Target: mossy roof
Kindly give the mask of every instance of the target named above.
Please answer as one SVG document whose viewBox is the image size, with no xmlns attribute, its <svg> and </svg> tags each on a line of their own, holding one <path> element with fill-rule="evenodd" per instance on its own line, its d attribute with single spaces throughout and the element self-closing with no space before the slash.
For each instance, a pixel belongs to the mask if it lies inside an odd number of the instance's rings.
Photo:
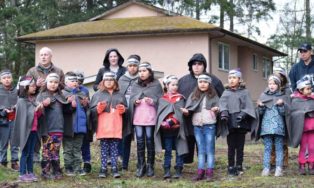
<svg viewBox="0 0 314 188">
<path fill-rule="evenodd" d="M 80 22 L 67 25 L 47 30 L 29 34 L 22 36 L 18 37 L 17 40 L 27 42 L 42 40 L 50 40 L 72 38 L 84 38 L 104 36 L 112 36 L 130 34 L 144 34 L 167 33 L 194 32 L 201 31 L 207 31 L 217 27 L 211 24 L 205 23 L 188 17 L 182 16 L 160 16 L 156 17 L 146 17 L 124 18 L 109 19 L 103 20 Z"/>
</svg>

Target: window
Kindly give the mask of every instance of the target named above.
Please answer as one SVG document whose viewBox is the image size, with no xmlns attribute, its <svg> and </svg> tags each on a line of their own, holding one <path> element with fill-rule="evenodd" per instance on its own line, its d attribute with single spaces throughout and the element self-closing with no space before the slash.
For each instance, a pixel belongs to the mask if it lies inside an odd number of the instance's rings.
<svg viewBox="0 0 314 188">
<path fill-rule="evenodd" d="M 269 59 L 265 58 L 263 58 L 263 76 L 266 80 L 272 73 L 271 66 L 271 61 Z"/>
<path fill-rule="evenodd" d="M 222 43 L 220 43 L 218 44 L 219 48 L 219 69 L 225 70 L 229 70 L 229 45 Z"/>
<path fill-rule="evenodd" d="M 257 56 L 258 55 L 254 54 L 252 56 L 252 69 L 256 71 L 257 69 L 258 71 L 258 61 Z"/>
</svg>

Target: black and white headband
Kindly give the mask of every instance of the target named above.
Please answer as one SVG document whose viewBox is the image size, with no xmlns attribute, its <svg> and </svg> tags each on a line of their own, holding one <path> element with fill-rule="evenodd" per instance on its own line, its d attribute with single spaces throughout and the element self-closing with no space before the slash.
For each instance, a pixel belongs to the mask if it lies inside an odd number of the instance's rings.
<svg viewBox="0 0 314 188">
<path fill-rule="evenodd" d="M 198 77 L 198 81 L 205 81 L 209 83 L 213 82 L 212 81 L 211 77 L 207 75 L 203 74 L 202 74 Z"/>
<path fill-rule="evenodd" d="M 49 73 L 51 74 L 48 74 L 45 81 L 46 81 L 46 82 L 55 80 L 59 82 L 60 80 L 60 78 L 58 74 L 54 73 Z"/>
</svg>

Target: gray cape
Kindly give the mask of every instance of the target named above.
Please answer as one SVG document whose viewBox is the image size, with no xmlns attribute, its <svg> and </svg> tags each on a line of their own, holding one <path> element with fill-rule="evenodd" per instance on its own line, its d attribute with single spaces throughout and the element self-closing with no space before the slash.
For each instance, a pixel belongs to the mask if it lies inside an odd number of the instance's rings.
<svg viewBox="0 0 314 188">
<path fill-rule="evenodd" d="M 3 111 L 5 109 L 10 109 L 16 105 L 18 97 L 17 94 L 17 90 L 14 88 L 9 89 L 11 90 L 7 90 L 2 86 L 4 85 L 0 84 L 0 113 L 4 115 L 5 117 L 1 117 L 0 115 L 0 124 L 4 124 L 8 123 L 5 114 Z"/>
<path fill-rule="evenodd" d="M 154 133 L 155 147 L 156 152 L 161 152 L 162 150 L 162 144 L 161 127 L 161 123 L 170 113 L 174 113 L 174 118 L 175 118 L 180 122 L 180 126 L 176 141 L 176 150 L 178 153 L 178 155 L 182 155 L 188 153 L 188 149 L 186 137 L 186 129 L 182 111 L 179 109 L 184 107 L 185 100 L 183 98 L 179 101 L 173 104 L 162 98 L 160 98 L 159 101 L 157 113 L 157 117 L 158 117 L 156 128 Z"/>
<path fill-rule="evenodd" d="M 242 83 L 238 89 L 236 90 L 231 90 L 231 89 L 227 87 L 224 91 L 219 101 L 219 108 L 221 112 L 224 111 L 228 111 L 229 115 L 229 121 L 231 118 L 232 120 L 232 115 L 242 112 L 243 112 L 248 116 L 249 120 L 249 126 L 251 127 L 255 127 L 256 120 L 256 114 L 254 106 L 252 100 L 248 91 L 245 87 L 246 86 Z M 221 126 L 221 135 L 224 137 L 228 135 L 229 134 L 230 120 L 228 124 L 222 123 Z M 234 123 L 236 122 L 231 122 Z"/>
<path fill-rule="evenodd" d="M 117 91 L 113 92 L 112 95 L 107 91 L 102 91 L 98 90 L 92 97 L 90 104 L 90 123 L 92 124 L 92 128 L 94 132 L 97 130 L 98 122 L 97 103 L 102 101 L 106 101 L 107 105 L 104 111 L 106 112 L 110 112 L 110 107 L 114 108 L 119 104 L 121 104 L 127 107 L 127 103 L 124 95 L 120 93 Z M 130 134 L 130 128 L 126 126 L 123 126 L 122 135 L 123 137 L 129 134 Z"/>
<path fill-rule="evenodd" d="M 131 116 L 130 117 L 129 121 L 133 122 L 133 118 L 135 107 L 135 101 L 141 99 L 145 97 L 148 97 L 152 99 L 155 105 L 155 106 L 157 110 L 158 102 L 159 98 L 162 96 L 163 92 L 160 82 L 156 79 L 154 79 L 154 81 L 146 85 L 148 86 L 144 87 L 138 84 L 138 81 L 135 82 L 132 88 L 131 92 L 132 94 L 130 98 L 129 108 Z"/>
<path fill-rule="evenodd" d="M 199 112 L 201 109 L 200 103 L 203 101 L 204 97 L 208 98 L 207 97 L 204 93 L 201 95 L 200 99 L 196 100 L 192 100 L 192 97 L 193 93 L 188 97 L 185 107 L 189 112 L 189 116 L 193 117 L 192 116 L 191 112 Z M 207 100 L 206 103 L 206 109 L 209 110 L 213 107 L 218 107 L 219 103 L 219 98 L 217 95 L 211 99 Z M 216 136 L 220 136 L 217 133 L 219 133 L 219 124 L 218 119 L 217 117 L 216 129 Z M 194 134 L 194 129 L 193 125 L 187 128 L 189 133 L 193 132 Z M 190 119 L 192 119 L 191 117 Z"/>
<path fill-rule="evenodd" d="M 39 104 L 34 101 L 31 101 L 27 99 L 23 98 L 19 98 L 17 104 L 16 109 L 16 113 L 17 115 L 15 119 L 13 130 L 12 145 L 20 147 L 21 151 L 22 151 L 26 144 L 30 133 L 32 128 L 36 106 Z M 38 135 L 38 141 L 40 140 L 39 130 L 37 135 Z M 38 126 L 41 126 L 40 125 L 38 122 Z M 38 127 L 38 130 L 41 128 L 39 127 Z"/>
<path fill-rule="evenodd" d="M 74 119 L 75 121 L 76 115 L 76 108 L 69 107 L 68 113 L 64 113 L 64 136 L 74 137 L 73 124 Z M 71 96 L 74 95 L 80 100 L 85 98 L 89 98 L 89 96 L 85 93 L 82 91 L 80 91 L 75 94 L 72 93 L 70 88 L 66 87 L 62 90 L 62 93 L 66 99 Z M 84 107 L 81 105 L 84 109 L 86 114 L 87 120 L 86 120 L 88 123 L 88 116 L 89 112 L 86 112 L 90 109 L 88 107 Z"/>
<path fill-rule="evenodd" d="M 291 108 L 290 122 L 287 129 L 288 131 L 289 140 L 288 142 L 291 147 L 295 147 L 296 148 L 300 144 L 303 132 L 305 115 L 306 113 L 314 111 L 314 100 L 312 99 L 306 99 L 297 97 L 293 97 L 292 99 Z"/>
<path fill-rule="evenodd" d="M 290 96 L 282 92 L 274 94 L 268 94 L 269 90 L 267 90 L 261 94 L 259 98 L 260 101 L 264 104 L 266 108 L 270 108 L 269 109 L 273 107 L 277 101 L 278 99 L 282 99 L 284 101 L 285 109 L 285 115 L 284 119 L 286 136 L 287 134 L 287 125 L 289 124 L 290 118 L 290 107 L 291 103 Z M 251 138 L 255 138 L 256 141 L 260 139 L 260 134 L 262 123 L 263 115 L 260 115 L 258 111 L 258 106 L 256 109 L 256 124 L 253 125 L 256 127 L 252 127 Z"/>
<path fill-rule="evenodd" d="M 59 93 L 53 95 L 48 91 L 43 91 L 45 92 L 40 92 L 37 96 L 36 100 L 37 102 L 41 102 L 47 98 L 51 98 L 51 104 L 48 106 L 44 108 L 43 117 L 39 123 L 41 125 L 40 128 L 40 132 L 41 136 L 47 136 L 49 132 L 53 132 L 57 131 L 57 132 L 61 131 L 63 133 L 64 124 L 63 111 L 70 107 L 69 103 L 67 101 L 64 96 L 59 94 Z"/>
</svg>

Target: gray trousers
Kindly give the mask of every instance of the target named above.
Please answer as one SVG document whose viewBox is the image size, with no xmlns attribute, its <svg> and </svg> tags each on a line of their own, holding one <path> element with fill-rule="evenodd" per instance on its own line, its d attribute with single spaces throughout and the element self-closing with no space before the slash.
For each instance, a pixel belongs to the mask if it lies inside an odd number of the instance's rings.
<svg viewBox="0 0 314 188">
<path fill-rule="evenodd" d="M 11 141 L 13 134 L 13 129 L 14 121 L 4 125 L 0 125 L 0 162 L 2 163 L 6 163 L 8 162 L 7 157 L 7 153 L 8 147 L 10 144 L 11 156 L 11 161 L 18 161 L 18 155 L 19 149 L 17 146 L 13 146 L 11 145 Z"/>
<path fill-rule="evenodd" d="M 75 171 L 79 171 L 81 168 L 82 159 L 81 152 L 81 148 L 83 141 L 84 134 L 78 134 L 76 135 L 73 136 L 75 137 L 70 137 L 64 136 L 63 139 L 63 147 L 64 163 L 65 169 L 71 169 Z"/>
</svg>

